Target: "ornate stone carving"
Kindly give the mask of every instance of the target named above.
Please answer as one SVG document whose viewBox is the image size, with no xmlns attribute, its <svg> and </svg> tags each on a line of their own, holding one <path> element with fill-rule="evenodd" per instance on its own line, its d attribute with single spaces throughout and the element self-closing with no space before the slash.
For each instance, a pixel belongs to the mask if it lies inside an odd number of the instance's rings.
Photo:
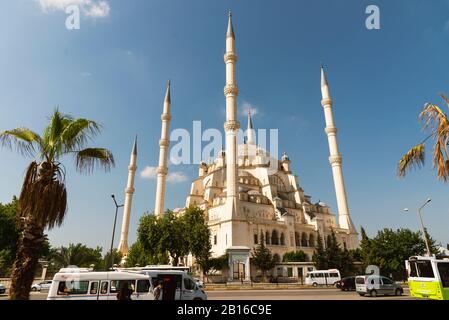
<svg viewBox="0 0 449 320">
<path fill-rule="evenodd" d="M 226 84 L 224 88 L 224 95 L 226 96 L 230 95 L 234 95 L 234 96 L 238 95 L 238 87 L 236 85 L 232 84 Z"/>
<path fill-rule="evenodd" d="M 240 127 L 240 126 L 239 122 L 234 120 L 229 120 L 231 121 L 227 121 L 224 123 L 224 127 L 225 131 L 237 131 Z"/>
<path fill-rule="evenodd" d="M 224 55 L 224 62 L 227 63 L 228 61 L 235 62 L 238 60 L 238 56 L 232 52 L 226 52 Z"/>
<path fill-rule="evenodd" d="M 161 116 L 161 120 L 163 121 L 167 121 L 171 120 L 171 115 L 169 114 L 163 113 Z"/>
<path fill-rule="evenodd" d="M 342 156 L 340 155 L 329 156 L 329 161 L 332 166 L 335 165 L 341 165 L 342 161 Z"/>
</svg>

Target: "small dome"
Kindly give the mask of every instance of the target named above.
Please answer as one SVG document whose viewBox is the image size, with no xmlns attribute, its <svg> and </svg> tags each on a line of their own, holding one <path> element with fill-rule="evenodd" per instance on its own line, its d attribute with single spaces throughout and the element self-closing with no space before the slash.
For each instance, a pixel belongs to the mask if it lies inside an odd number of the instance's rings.
<svg viewBox="0 0 449 320">
<path fill-rule="evenodd" d="M 324 202 L 320 201 L 316 204 L 319 206 L 324 207 L 328 207 L 328 205 Z"/>
<path fill-rule="evenodd" d="M 281 157 L 282 161 L 290 161 L 290 160 L 286 152 L 284 152 L 282 158 Z"/>
</svg>

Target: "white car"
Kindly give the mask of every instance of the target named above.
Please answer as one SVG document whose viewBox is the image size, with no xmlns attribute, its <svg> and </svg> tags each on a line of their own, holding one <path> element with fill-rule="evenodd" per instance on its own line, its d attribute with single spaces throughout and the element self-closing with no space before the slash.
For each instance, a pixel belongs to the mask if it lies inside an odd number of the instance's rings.
<svg viewBox="0 0 449 320">
<path fill-rule="evenodd" d="M 38 291 L 49 290 L 52 283 L 52 280 L 46 280 L 39 283 L 32 285 L 31 290 L 32 291 Z"/>
<path fill-rule="evenodd" d="M 6 291 L 6 287 L 2 284 L 0 284 L 0 294 L 4 294 Z"/>
</svg>

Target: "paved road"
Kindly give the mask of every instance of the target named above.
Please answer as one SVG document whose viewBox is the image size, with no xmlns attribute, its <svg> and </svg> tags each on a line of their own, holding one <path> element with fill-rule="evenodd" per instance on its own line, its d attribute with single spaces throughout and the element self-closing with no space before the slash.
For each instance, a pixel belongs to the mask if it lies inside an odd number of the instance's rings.
<svg viewBox="0 0 449 320">
<path fill-rule="evenodd" d="M 415 299 L 408 296 L 408 289 L 405 289 L 405 294 L 402 296 L 392 296 L 371 298 L 369 297 L 362 297 L 353 291 L 351 292 L 343 292 L 337 289 L 315 288 L 317 289 L 302 289 L 266 290 L 233 290 L 211 291 L 207 292 L 209 300 L 373 300 L 382 300 L 386 299 L 399 300 L 406 300 Z M 47 293 L 37 293 L 31 292 L 31 300 L 45 300 L 47 296 Z M 0 300 L 7 300 L 7 295 L 0 295 Z"/>
</svg>

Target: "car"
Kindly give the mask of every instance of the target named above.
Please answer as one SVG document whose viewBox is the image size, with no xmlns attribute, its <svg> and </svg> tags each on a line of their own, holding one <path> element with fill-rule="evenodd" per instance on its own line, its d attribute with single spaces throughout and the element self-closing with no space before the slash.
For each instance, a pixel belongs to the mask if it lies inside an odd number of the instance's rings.
<svg viewBox="0 0 449 320">
<path fill-rule="evenodd" d="M 383 276 L 375 275 L 364 275 L 362 276 L 357 276 L 355 280 L 356 286 L 356 292 L 361 296 L 370 295 L 368 296 L 375 297 L 381 295 L 394 295 L 398 296 L 403 294 L 403 289 L 399 284 L 395 282 L 391 279 Z"/>
<path fill-rule="evenodd" d="M 355 290 L 356 288 L 355 281 L 356 277 L 354 276 L 350 276 L 342 279 L 336 283 L 336 287 L 342 290 L 343 291 Z"/>
<path fill-rule="evenodd" d="M 4 294 L 6 291 L 6 287 L 2 284 L 0 284 L 0 294 Z"/>
<path fill-rule="evenodd" d="M 52 283 L 52 280 L 47 280 L 40 282 L 36 284 L 32 285 L 31 290 L 32 291 L 38 291 L 49 290 Z"/>
</svg>

